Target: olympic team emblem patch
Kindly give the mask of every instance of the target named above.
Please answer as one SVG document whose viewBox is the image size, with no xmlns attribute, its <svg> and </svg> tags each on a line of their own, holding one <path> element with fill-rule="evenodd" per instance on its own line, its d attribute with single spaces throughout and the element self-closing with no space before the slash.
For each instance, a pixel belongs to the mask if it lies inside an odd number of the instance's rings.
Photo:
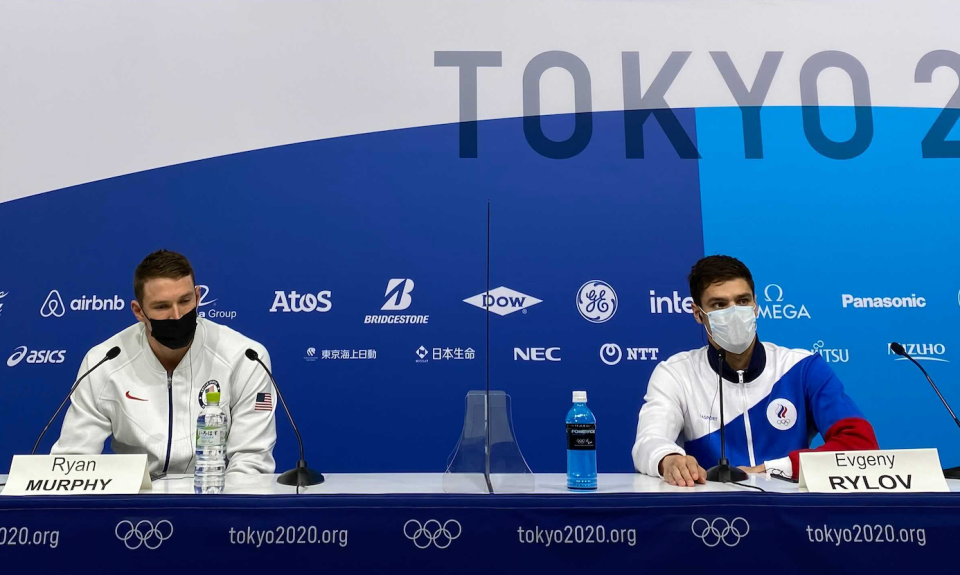
<svg viewBox="0 0 960 575">
<path fill-rule="evenodd" d="M 792 402 L 786 399 L 779 398 L 771 401 L 768 405 L 766 414 L 769 422 L 772 426 L 780 430 L 789 430 L 795 425 L 798 418 L 798 413 L 796 408 Z"/>
<path fill-rule="evenodd" d="M 217 380 L 210 380 L 203 385 L 199 393 L 198 399 L 201 408 L 206 407 L 206 394 L 210 391 L 214 391 L 220 393 L 221 391 L 220 385 Z"/>
</svg>

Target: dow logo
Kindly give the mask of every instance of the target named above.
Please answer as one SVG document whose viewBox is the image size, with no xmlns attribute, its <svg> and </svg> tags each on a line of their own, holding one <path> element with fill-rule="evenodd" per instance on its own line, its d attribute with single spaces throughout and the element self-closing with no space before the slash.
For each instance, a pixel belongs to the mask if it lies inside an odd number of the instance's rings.
<svg viewBox="0 0 960 575">
<path fill-rule="evenodd" d="M 464 302 L 482 309 L 487 309 L 491 312 L 504 317 L 517 311 L 525 313 L 527 308 L 542 302 L 542 300 L 502 286 L 493 290 L 479 294 L 463 300 Z"/>
</svg>

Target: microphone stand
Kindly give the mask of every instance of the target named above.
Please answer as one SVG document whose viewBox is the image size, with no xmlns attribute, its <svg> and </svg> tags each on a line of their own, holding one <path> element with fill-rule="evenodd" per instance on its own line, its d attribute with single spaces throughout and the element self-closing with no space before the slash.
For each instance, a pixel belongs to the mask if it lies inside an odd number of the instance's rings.
<svg viewBox="0 0 960 575">
<path fill-rule="evenodd" d="M 707 470 L 706 480 L 710 481 L 726 483 L 743 481 L 748 478 L 748 474 L 740 468 L 731 467 L 729 461 L 726 457 L 725 452 L 725 427 L 723 401 L 723 391 L 722 368 L 724 360 L 724 352 L 721 348 L 718 352 L 719 363 L 718 368 L 718 380 L 720 412 L 720 431 L 721 453 L 719 464 Z"/>
<path fill-rule="evenodd" d="M 891 351 L 909 360 L 920 369 L 959 428 L 960 426 L 960 421 L 947 402 L 932 379 L 920 363 L 910 356 L 900 343 L 894 342 L 890 344 Z M 944 468 L 943 471 L 944 477 L 948 479 L 960 479 L 960 467 Z"/>
</svg>

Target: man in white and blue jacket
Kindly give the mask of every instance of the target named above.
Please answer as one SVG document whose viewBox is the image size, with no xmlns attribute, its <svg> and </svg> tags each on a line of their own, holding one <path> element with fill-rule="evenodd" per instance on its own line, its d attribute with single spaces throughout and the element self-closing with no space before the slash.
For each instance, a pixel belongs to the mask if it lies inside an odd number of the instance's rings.
<svg viewBox="0 0 960 575">
<path fill-rule="evenodd" d="M 756 335 L 757 306 L 752 275 L 742 262 L 729 256 L 708 256 L 695 263 L 688 278 L 696 322 L 705 325 L 710 345 L 675 355 L 658 365 L 651 376 L 639 417 L 636 440 L 631 454 L 638 472 L 660 477 L 672 485 L 691 487 L 707 481 L 703 464 L 714 466 L 720 458 L 718 375 L 723 377 L 726 432 L 726 454 L 731 464 L 751 473 L 772 472 L 795 478 L 799 475 L 799 452 L 808 451 L 812 438 L 819 433 L 825 442 L 815 451 L 862 450 L 879 448 L 873 429 L 847 394 L 835 373 L 821 357 L 806 350 L 790 349 L 759 341 Z"/>
</svg>

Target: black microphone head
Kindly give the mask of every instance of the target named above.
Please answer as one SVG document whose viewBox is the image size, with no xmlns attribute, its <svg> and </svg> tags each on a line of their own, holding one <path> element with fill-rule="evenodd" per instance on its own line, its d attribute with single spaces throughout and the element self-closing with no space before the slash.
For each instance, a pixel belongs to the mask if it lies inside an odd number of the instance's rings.
<svg viewBox="0 0 960 575">
<path fill-rule="evenodd" d="M 906 352 L 902 345 L 896 342 L 892 342 L 889 347 L 891 351 L 898 355 L 902 356 L 907 357 Z"/>
<path fill-rule="evenodd" d="M 258 354 L 255 350 L 251 349 L 247 349 L 245 353 L 246 357 L 251 360 L 256 362 L 259 358 Z"/>
<path fill-rule="evenodd" d="M 106 355 L 106 360 L 111 360 L 119 356 L 121 352 L 121 348 L 119 346 L 115 346 L 109 350 Z"/>
</svg>

